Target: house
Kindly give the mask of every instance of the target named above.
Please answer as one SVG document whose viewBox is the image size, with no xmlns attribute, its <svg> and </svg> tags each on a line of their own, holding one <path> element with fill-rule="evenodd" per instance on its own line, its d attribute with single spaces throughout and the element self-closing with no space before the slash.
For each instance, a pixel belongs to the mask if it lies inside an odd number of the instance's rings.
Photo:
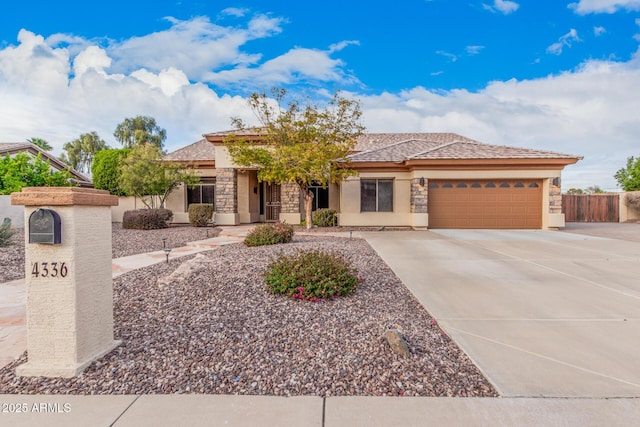
<svg viewBox="0 0 640 427">
<path fill-rule="evenodd" d="M 85 186 L 92 186 L 91 182 L 91 178 L 76 170 L 71 168 L 66 164 L 50 153 L 42 149 L 36 145 L 28 142 L 15 142 L 11 143 L 0 143 L 0 157 L 9 156 L 14 156 L 19 153 L 25 153 L 34 158 L 39 154 L 43 160 L 48 162 L 53 171 L 60 171 L 69 170 L 72 178 Z"/>
<path fill-rule="evenodd" d="M 7 156 L 11 157 L 21 153 L 25 153 L 35 159 L 40 153 L 42 159 L 49 162 L 51 170 L 56 171 L 61 171 L 69 169 L 71 177 L 81 186 L 87 186 L 92 187 L 93 185 L 90 178 L 78 171 L 74 170 L 54 156 L 35 145 L 27 142 L 16 142 L 12 143 L 0 143 L 0 158 Z M 13 226 L 20 228 L 24 227 L 24 206 L 11 206 L 10 195 L 0 196 L 0 222 L 5 218 L 9 218 Z"/>
<path fill-rule="evenodd" d="M 383 133 L 362 135 L 349 157 L 349 166 L 359 173 L 336 186 L 314 187 L 314 209 L 329 208 L 337 210 L 341 226 L 407 226 L 417 228 L 524 228 L 543 229 L 564 227 L 561 191 L 561 173 L 564 167 L 576 163 L 582 157 L 555 152 L 487 144 L 453 133 Z M 167 207 L 173 210 L 175 221 L 187 220 L 186 211 L 189 203 L 213 202 L 215 206 L 215 222 L 220 225 L 230 225 L 278 220 L 297 225 L 304 217 L 304 209 L 297 185 L 285 183 L 280 185 L 258 181 L 257 170 L 233 164 L 223 140 L 230 132 L 204 134 L 204 139 L 166 156 L 164 160 L 198 168 L 203 180 L 198 188 L 179 188 L 170 196 Z M 248 132 L 243 136 L 260 144 L 261 134 Z"/>
</svg>

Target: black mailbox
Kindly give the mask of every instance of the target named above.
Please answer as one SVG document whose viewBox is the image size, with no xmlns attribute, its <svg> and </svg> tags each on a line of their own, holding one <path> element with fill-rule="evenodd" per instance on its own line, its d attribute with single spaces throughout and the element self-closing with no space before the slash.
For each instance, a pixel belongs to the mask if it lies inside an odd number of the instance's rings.
<svg viewBox="0 0 640 427">
<path fill-rule="evenodd" d="M 61 219 L 57 212 L 49 209 L 38 209 L 31 214 L 29 218 L 29 243 L 57 244 L 61 244 Z"/>
</svg>

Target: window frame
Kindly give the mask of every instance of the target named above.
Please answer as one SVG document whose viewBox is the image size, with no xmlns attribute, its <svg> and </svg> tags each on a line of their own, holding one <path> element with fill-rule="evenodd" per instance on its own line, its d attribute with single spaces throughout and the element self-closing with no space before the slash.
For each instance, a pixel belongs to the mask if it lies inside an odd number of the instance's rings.
<svg viewBox="0 0 640 427">
<path fill-rule="evenodd" d="M 395 182 L 395 178 L 360 178 L 360 213 L 385 212 L 394 212 L 394 202 Z M 368 184 L 370 185 L 373 181 L 375 184 L 374 192 L 375 196 L 375 210 L 368 209 L 364 209 L 362 205 L 365 205 L 363 198 L 366 197 L 364 189 L 364 185 Z M 390 183 L 390 189 L 389 200 L 382 200 L 382 203 L 388 202 L 390 207 L 387 209 L 381 210 L 380 182 L 386 183 Z M 367 204 L 368 205 L 372 204 L 370 200 Z"/>
<path fill-rule="evenodd" d="M 188 211 L 189 204 L 202 204 L 203 196 L 203 187 L 211 187 L 213 191 L 213 197 L 211 203 L 206 203 L 213 205 L 215 209 L 216 179 L 201 179 L 201 181 L 193 185 L 185 185 L 185 211 Z M 190 201 L 191 195 L 194 190 L 198 190 L 199 201 Z"/>
</svg>

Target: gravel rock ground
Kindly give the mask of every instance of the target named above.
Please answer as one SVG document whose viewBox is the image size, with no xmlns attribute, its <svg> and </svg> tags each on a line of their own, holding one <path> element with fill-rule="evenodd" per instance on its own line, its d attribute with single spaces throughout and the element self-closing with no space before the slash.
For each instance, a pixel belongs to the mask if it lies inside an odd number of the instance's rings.
<svg viewBox="0 0 640 427">
<path fill-rule="evenodd" d="M 130 230 L 122 229 L 121 223 L 112 223 L 112 259 L 141 253 L 163 250 L 163 237 L 166 237 L 166 246 L 172 248 L 185 246 L 187 242 L 195 241 L 217 236 L 220 232 L 220 228 L 181 226 L 174 226 L 166 229 L 154 230 Z M 12 236 L 13 246 L 0 248 L 0 283 L 18 279 L 24 278 L 24 259 L 25 255 L 24 240 L 24 229 L 16 229 L 16 233 Z"/>
<path fill-rule="evenodd" d="M 112 258 L 118 258 L 141 253 L 162 250 L 163 248 L 163 242 L 162 238 L 166 237 L 166 246 L 172 248 L 185 246 L 187 242 L 201 240 L 217 236 L 221 230 L 216 227 L 194 227 L 187 225 L 173 226 L 165 229 L 153 230 L 137 230 L 123 229 L 121 223 L 112 223 Z"/>
<path fill-rule="evenodd" d="M 228 245 L 205 253 L 208 258 L 205 268 L 184 280 L 163 285 L 157 280 L 169 275 L 187 259 L 182 258 L 131 272 L 114 280 L 115 337 L 123 342 L 118 348 L 90 366 L 78 377 L 67 379 L 23 378 L 14 376 L 15 366 L 26 362 L 26 356 L 0 370 L 0 393 L 141 394 L 149 393 L 162 394 L 185 393 L 280 395 L 497 396 L 496 392 L 469 359 L 449 338 L 364 240 L 315 236 L 296 236 L 290 244 L 249 248 L 241 244 Z M 269 262 L 280 253 L 291 253 L 300 249 L 321 249 L 342 254 L 360 271 L 363 281 L 353 296 L 316 303 L 272 295 L 265 290 L 262 274 Z M 412 356 L 406 359 L 392 352 L 382 336 L 387 327 L 400 330 L 407 343 Z"/>
<path fill-rule="evenodd" d="M 24 236 L 24 229 L 18 227 L 11 238 L 12 245 L 7 247 L 0 247 L 0 283 L 16 280 L 25 277 L 25 270 L 24 261 L 25 257 Z"/>
</svg>

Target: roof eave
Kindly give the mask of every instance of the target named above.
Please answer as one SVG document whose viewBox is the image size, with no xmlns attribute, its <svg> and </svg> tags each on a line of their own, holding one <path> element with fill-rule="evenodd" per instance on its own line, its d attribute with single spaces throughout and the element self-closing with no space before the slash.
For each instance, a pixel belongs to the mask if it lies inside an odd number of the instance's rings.
<svg viewBox="0 0 640 427">
<path fill-rule="evenodd" d="M 377 161 L 351 161 L 348 167 L 358 170 L 377 170 L 400 171 L 408 171 L 424 169 L 475 170 L 517 169 L 538 170 L 547 169 L 560 170 L 569 165 L 574 164 L 582 158 L 577 157 L 575 158 L 514 158 L 506 159 L 502 158 L 486 159 L 411 159 L 403 162 Z"/>
</svg>

